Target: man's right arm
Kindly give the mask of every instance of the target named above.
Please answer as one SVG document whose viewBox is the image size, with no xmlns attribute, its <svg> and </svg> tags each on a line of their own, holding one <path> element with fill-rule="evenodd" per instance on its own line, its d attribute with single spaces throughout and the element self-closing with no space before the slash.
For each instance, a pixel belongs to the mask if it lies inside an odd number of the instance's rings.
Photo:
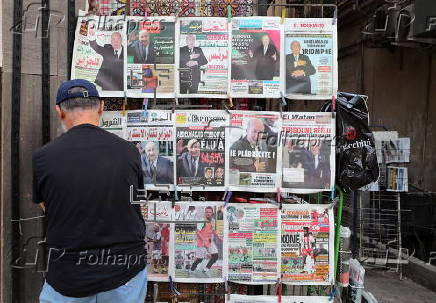
<svg viewBox="0 0 436 303">
<path fill-rule="evenodd" d="M 45 209 L 46 210 L 44 199 L 41 197 L 39 185 L 38 178 L 36 170 L 36 160 L 35 153 L 32 158 L 33 168 L 33 202 L 39 205 L 45 213 Z"/>
<path fill-rule="evenodd" d="M 89 44 L 92 49 L 97 53 L 101 55 L 103 55 L 104 51 L 104 47 L 101 46 L 97 44 L 96 40 L 93 40 L 89 41 Z"/>
</svg>

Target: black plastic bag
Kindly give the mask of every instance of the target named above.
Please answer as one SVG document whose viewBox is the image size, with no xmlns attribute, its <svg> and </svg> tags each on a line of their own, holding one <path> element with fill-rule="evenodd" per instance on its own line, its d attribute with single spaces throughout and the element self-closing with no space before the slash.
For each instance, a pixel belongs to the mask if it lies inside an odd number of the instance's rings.
<svg viewBox="0 0 436 303">
<path fill-rule="evenodd" d="M 376 155 L 374 137 L 368 125 L 368 110 L 365 100 L 366 96 L 338 92 L 336 103 L 336 175 L 337 183 L 345 190 L 356 190 L 377 180 L 379 176 L 379 168 Z M 332 112 L 332 100 L 323 105 L 321 111 Z"/>
</svg>

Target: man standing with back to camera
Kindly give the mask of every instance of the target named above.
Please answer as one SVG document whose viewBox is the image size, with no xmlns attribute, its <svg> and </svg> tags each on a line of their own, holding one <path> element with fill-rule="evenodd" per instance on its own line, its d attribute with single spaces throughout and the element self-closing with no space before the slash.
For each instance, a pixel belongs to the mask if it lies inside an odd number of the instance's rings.
<svg viewBox="0 0 436 303">
<path fill-rule="evenodd" d="M 49 258 L 46 279 L 40 295 L 40 303 L 89 303 L 93 302 L 106 303 L 144 303 L 147 288 L 145 238 L 145 225 L 138 207 L 130 203 L 130 187 L 133 186 L 134 193 L 143 188 L 143 177 L 139 152 L 134 145 L 98 127 L 104 104 L 100 99 L 95 86 L 87 81 L 78 79 L 65 82 L 59 88 L 56 101 L 56 111 L 64 127 L 68 131 L 35 152 L 33 156 L 33 174 L 34 202 L 40 204 L 46 213 L 46 242 Z"/>
</svg>

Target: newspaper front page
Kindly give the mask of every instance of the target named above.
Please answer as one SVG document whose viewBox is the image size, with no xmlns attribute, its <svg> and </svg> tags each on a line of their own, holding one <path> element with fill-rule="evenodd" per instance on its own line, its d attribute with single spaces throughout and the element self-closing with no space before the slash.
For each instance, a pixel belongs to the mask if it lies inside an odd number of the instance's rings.
<svg viewBox="0 0 436 303">
<path fill-rule="evenodd" d="M 146 223 L 146 232 L 147 254 L 147 279 L 150 281 L 156 281 L 160 282 L 169 280 L 169 268 L 174 267 L 170 262 L 169 254 L 170 248 L 170 241 L 172 230 L 172 223 L 159 223 L 159 221 L 172 221 L 172 207 L 171 202 L 163 201 L 151 201 L 141 205 L 142 214 Z"/>
<path fill-rule="evenodd" d="M 174 122 L 174 114 L 168 110 L 150 110 L 148 111 L 136 110 L 127 112 L 127 140 L 133 142 L 138 149 L 141 155 L 141 161 L 144 178 L 145 188 L 149 190 L 174 190 L 174 141 L 175 137 Z"/>
<path fill-rule="evenodd" d="M 208 283 L 218 283 L 224 281 L 223 275 L 224 255 L 223 245 L 224 241 L 224 202 L 177 202 L 174 211 L 175 221 L 174 238 L 172 250 L 172 258 L 174 261 L 174 281 L 179 282 Z"/>
<path fill-rule="evenodd" d="M 232 18 L 232 30 L 231 71 L 230 92 L 232 97 L 265 98 L 278 98 L 283 90 L 282 86 L 281 75 L 283 71 L 281 67 L 281 63 L 283 50 L 282 43 L 281 18 L 273 17 L 242 17 L 238 18 Z"/>
<path fill-rule="evenodd" d="M 227 156 L 225 152 L 225 129 L 228 124 L 229 118 L 228 112 L 217 110 L 210 110 L 206 111 L 195 110 L 191 111 L 176 111 L 176 154 L 177 158 L 176 163 L 176 183 L 179 189 L 198 190 L 199 187 L 204 190 L 223 190 L 225 182 L 225 163 Z"/>
<path fill-rule="evenodd" d="M 174 17 L 128 17 L 127 22 L 127 50 L 125 76 L 125 89 L 128 97 L 138 98 L 140 97 L 173 98 L 175 95 L 174 79 L 175 71 L 175 21 Z"/>
<path fill-rule="evenodd" d="M 107 131 L 116 135 L 120 137 L 121 138 L 126 139 L 126 127 L 127 121 L 125 115 L 124 117 L 122 111 L 104 111 L 100 119 L 100 127 Z"/>
<path fill-rule="evenodd" d="M 281 186 L 283 191 L 287 192 L 302 193 L 307 193 L 333 190 L 335 174 L 335 146 L 334 142 L 335 124 L 332 113 L 302 112 L 284 112 L 282 115 L 282 126 L 279 143 L 280 147 Z"/>
<path fill-rule="evenodd" d="M 225 98 L 228 96 L 229 70 L 229 40 L 228 23 L 226 18 L 212 17 L 194 18 L 179 18 L 177 21 L 178 39 L 178 71 L 177 75 L 178 93 L 178 97 L 192 97 Z"/>
<path fill-rule="evenodd" d="M 123 17 L 119 16 L 110 17 L 106 16 L 90 16 L 86 17 L 79 17 L 77 24 L 71 69 L 71 79 L 85 79 L 95 84 L 101 97 L 124 97 L 124 58 L 126 54 L 126 47 L 125 22 Z"/>
<path fill-rule="evenodd" d="M 307 204 L 293 205 L 283 204 L 281 212 L 281 274 L 283 283 L 297 285 L 331 285 L 334 281 L 333 275 L 334 251 L 334 230 L 333 209 L 328 205 L 313 205 Z"/>
<path fill-rule="evenodd" d="M 227 183 L 232 190 L 268 192 L 275 192 L 279 181 L 277 171 L 278 147 L 278 135 L 280 131 L 280 114 L 275 112 L 267 112 L 231 111 L 230 126 L 227 130 L 227 153 L 229 156 L 227 159 Z"/>
<path fill-rule="evenodd" d="M 337 93 L 338 81 L 337 50 L 337 27 L 331 18 L 290 18 L 285 20 L 284 33 L 284 65 L 286 86 L 285 88 L 286 96 L 293 99 L 330 99 Z"/>
<path fill-rule="evenodd" d="M 265 204 L 245 204 L 229 203 L 226 208 L 226 227 L 227 239 L 225 251 L 228 251 L 228 264 L 227 268 L 228 280 L 236 283 L 253 284 L 271 284 L 276 283 L 280 275 L 279 260 L 280 247 L 279 228 L 279 211 L 276 206 Z"/>
</svg>

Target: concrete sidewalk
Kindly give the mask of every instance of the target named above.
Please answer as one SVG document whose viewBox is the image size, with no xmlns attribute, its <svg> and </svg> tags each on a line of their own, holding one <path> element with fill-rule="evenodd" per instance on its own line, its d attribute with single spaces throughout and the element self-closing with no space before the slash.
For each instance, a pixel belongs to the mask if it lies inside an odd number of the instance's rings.
<svg viewBox="0 0 436 303">
<path fill-rule="evenodd" d="M 436 293 L 420 285 L 405 277 L 402 281 L 399 278 L 399 274 L 397 273 L 381 271 L 373 269 L 366 269 L 364 284 L 367 291 L 372 293 L 379 303 L 389 303 L 393 302 L 398 303 L 432 303 L 436 302 Z"/>
</svg>

